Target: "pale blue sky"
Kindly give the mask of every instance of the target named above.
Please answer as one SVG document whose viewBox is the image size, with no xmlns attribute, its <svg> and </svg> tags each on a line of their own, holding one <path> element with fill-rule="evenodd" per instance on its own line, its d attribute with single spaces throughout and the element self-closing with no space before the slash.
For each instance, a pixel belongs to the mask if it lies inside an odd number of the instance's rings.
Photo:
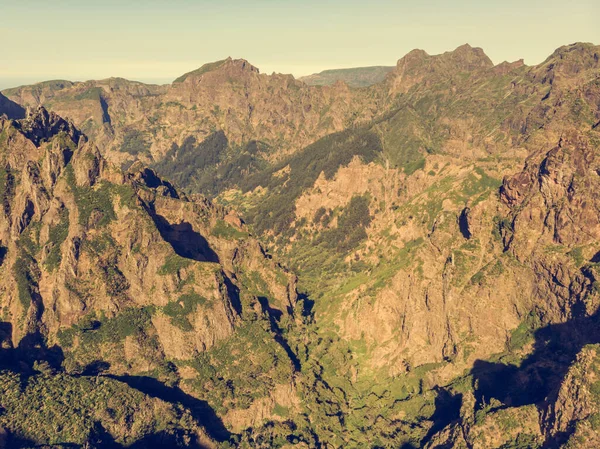
<svg viewBox="0 0 600 449">
<path fill-rule="evenodd" d="M 143 0 L 109 0 L 99 1 L 77 0 L 0 0 L 0 88 L 49 79 L 85 80 L 118 76 L 150 82 L 169 82 L 181 74 L 194 69 L 205 63 L 230 56 L 247 59 L 264 73 L 279 72 L 300 76 L 331 68 L 377 65 L 392 65 L 411 49 L 422 48 L 432 55 L 450 50 L 466 42 L 483 48 L 494 62 L 524 58 L 527 65 L 541 62 L 557 47 L 578 41 L 600 43 L 600 0 L 506 0 L 502 1 L 380 0 L 363 1 L 347 0 L 294 1 L 278 0 Z"/>
</svg>

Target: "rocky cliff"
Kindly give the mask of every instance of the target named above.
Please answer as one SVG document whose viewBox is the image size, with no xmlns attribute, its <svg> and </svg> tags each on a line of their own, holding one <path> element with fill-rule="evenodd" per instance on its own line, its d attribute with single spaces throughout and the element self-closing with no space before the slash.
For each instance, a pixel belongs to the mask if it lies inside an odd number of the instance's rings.
<svg viewBox="0 0 600 449">
<path fill-rule="evenodd" d="M 315 331 L 328 339 L 310 347 L 323 369 L 323 378 L 347 392 L 341 406 L 346 440 L 361 445 L 365 431 L 378 436 L 383 446 L 402 440 L 413 445 L 436 447 L 459 444 L 471 416 L 482 418 L 498 409 L 514 420 L 532 423 L 526 437 L 511 433 L 504 442 L 486 442 L 482 447 L 498 447 L 519 440 L 521 445 L 564 444 L 575 427 L 570 420 L 559 437 L 536 424 L 548 409 L 583 344 L 597 343 L 593 325 L 598 303 L 595 267 L 597 256 L 596 157 L 598 152 L 599 88 L 598 46 L 578 44 L 560 48 L 538 67 L 527 67 L 520 63 L 492 65 L 481 51 L 467 46 L 435 57 L 416 50 L 405 57 L 379 88 L 396 93 L 394 109 L 370 125 L 319 140 L 284 161 L 240 183 L 240 189 L 221 193 L 220 200 L 237 206 L 266 236 L 269 243 L 299 274 L 302 287 L 314 298 Z M 377 418 L 386 423 L 387 433 L 377 427 Z M 571 328 L 586 329 L 580 334 L 569 334 Z"/>
<path fill-rule="evenodd" d="M 70 376 L 98 374 L 163 400 L 174 394 L 211 441 L 243 447 L 573 447 L 595 441 L 598 279 L 598 153 L 600 149 L 600 50 L 589 43 L 560 47 L 540 65 L 528 67 L 520 61 L 493 65 L 481 49 L 465 46 L 437 56 L 416 50 L 403 57 L 383 81 L 368 88 L 309 87 L 287 75 L 264 75 L 244 60 L 222 60 L 184 75 L 169 86 L 150 86 L 115 79 L 83 83 L 51 82 L 4 92 L 9 98 L 30 107 L 43 103 L 73 118 L 75 125 L 41 109 L 23 121 L 2 121 L 2 270 L 12 274 L 2 285 L 4 320 L 10 324 L 12 345 L 62 348 L 61 368 Z M 288 265 L 298 278 L 277 264 L 263 248 Z M 139 161 L 152 162 L 156 172 L 144 167 Z M 182 190 L 156 173 L 169 175 Z M 215 204 L 196 193 L 213 195 Z M 124 163 L 124 172 L 110 162 Z"/>
<path fill-rule="evenodd" d="M 139 159 L 148 162 L 162 159 L 173 145 L 181 145 L 189 138 L 201 142 L 216 131 L 223 131 L 233 147 L 253 141 L 266 143 L 265 159 L 278 159 L 283 155 L 300 148 L 329 133 L 342 130 L 357 120 L 370 119 L 377 111 L 377 103 L 368 92 L 361 95 L 351 92 L 345 84 L 328 87 L 310 87 L 288 75 L 264 75 L 247 61 L 228 59 L 205 65 L 199 69 L 184 75 L 168 86 L 156 86 L 116 79 L 80 83 L 50 82 L 8 90 L 4 93 L 11 99 L 22 105 L 33 108 L 42 105 L 70 119 L 101 146 L 105 157 L 118 163 Z"/>
<path fill-rule="evenodd" d="M 186 422 L 207 441 L 228 440 L 229 429 L 252 425 L 256 418 L 252 413 L 227 415 L 228 411 L 260 406 L 263 417 L 272 416 L 278 387 L 288 391 L 279 402 L 285 405 L 295 403 L 294 373 L 297 367 L 281 330 L 294 325 L 296 301 L 295 277 L 273 261 L 249 234 L 239 217 L 199 196 L 187 197 L 150 170 L 135 166 L 126 174 L 108 163 L 93 144 L 75 126 L 41 107 L 23 120 L 2 119 L 0 126 L 0 183 L 3 208 L 0 217 L 1 266 L 3 281 L 0 290 L 5 346 L 13 351 L 18 372 L 29 373 L 42 363 L 77 386 L 85 379 L 99 374 L 127 387 L 156 399 L 157 414 L 164 401 L 178 402 L 191 409 Z M 74 432 L 65 428 L 47 438 L 35 434 L 27 423 L 4 420 L 10 435 L 43 444 L 71 436 L 74 444 L 86 439 L 89 429 L 84 423 Z M 140 431 L 115 430 L 117 423 L 101 425 L 120 445 L 145 434 Z M 1 406 L 9 411 L 15 408 L 4 399 Z M 138 426 L 143 420 L 131 416 Z M 47 382 L 62 382 L 53 376 Z"/>
</svg>

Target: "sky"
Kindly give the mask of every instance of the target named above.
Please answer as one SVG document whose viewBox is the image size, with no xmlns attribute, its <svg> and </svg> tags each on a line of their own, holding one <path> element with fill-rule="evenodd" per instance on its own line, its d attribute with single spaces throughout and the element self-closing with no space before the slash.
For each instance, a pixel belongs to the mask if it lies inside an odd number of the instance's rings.
<svg viewBox="0 0 600 449">
<path fill-rule="evenodd" d="M 482 48 L 495 63 L 524 59 L 526 64 L 539 64 L 558 47 L 575 42 L 592 42 L 600 45 L 600 0 L 445 0 L 303 0 L 52 0 L 0 0 L 0 89 L 52 79 L 85 80 L 117 76 L 151 83 L 167 83 L 205 63 L 230 57 L 246 59 L 265 73 L 280 72 L 301 76 L 327 69 L 379 65 L 394 65 L 399 58 L 414 48 L 420 48 L 433 55 L 451 50 L 465 43 Z"/>
</svg>

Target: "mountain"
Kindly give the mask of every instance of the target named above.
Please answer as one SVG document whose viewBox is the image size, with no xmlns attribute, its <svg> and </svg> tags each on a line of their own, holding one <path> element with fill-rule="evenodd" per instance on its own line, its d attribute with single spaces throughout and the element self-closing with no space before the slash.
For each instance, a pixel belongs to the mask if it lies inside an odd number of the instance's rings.
<svg viewBox="0 0 600 449">
<path fill-rule="evenodd" d="M 96 146 L 71 123 L 41 107 L 23 120 L 0 119 L 0 183 L 3 206 L 0 216 L 2 321 L 4 362 L 14 359 L 7 365 L 5 393 L 0 424 L 14 437 L 40 444 L 89 442 L 92 434 L 107 432 L 119 445 L 139 441 L 149 444 L 163 432 L 167 441 L 192 441 L 211 446 L 230 437 L 223 421 L 233 428 L 253 425 L 255 413 L 270 417 L 275 406 L 295 408 L 293 379 L 297 366 L 280 328 L 294 327 L 296 303 L 295 277 L 271 260 L 235 214 L 199 196 L 187 197 L 147 168 L 134 167 L 126 174 L 104 160 Z M 62 407 L 83 409 L 82 421 L 58 427 L 54 417 L 61 414 Z M 46 398 L 44 416 L 36 410 L 36 393 Z M 19 376 L 31 384 L 29 390 L 19 391 Z M 94 409 L 97 401 L 108 401 L 103 413 Z M 91 387 L 92 396 L 85 400 L 77 395 Z M 43 431 L 32 424 L 47 415 L 49 421 L 41 422 Z M 99 374 L 107 380 L 87 388 Z M 108 400 L 106 394 L 123 394 L 122 399 Z M 57 389 L 69 384 L 69 396 Z M 21 421 L 23 414 L 36 417 Z M 77 419 L 69 413 L 66 421 Z"/>
<path fill-rule="evenodd" d="M 24 118 L 25 114 L 25 109 L 18 104 L 10 100 L 1 94 L 0 95 L 0 115 L 5 115 L 9 118 L 14 119 L 20 119 Z"/>
<path fill-rule="evenodd" d="M 299 80 L 311 86 L 326 86 L 334 84 L 339 81 L 345 82 L 348 86 L 357 88 L 370 86 L 378 83 L 384 80 L 386 75 L 395 68 L 394 67 L 382 66 L 372 66 L 370 67 L 365 67 L 341 69 L 332 69 L 306 76 L 300 77 Z"/>
<path fill-rule="evenodd" d="M 218 447 L 476 447 L 596 447 L 600 402 L 598 394 L 599 219 L 600 95 L 600 46 L 579 43 L 561 47 L 538 66 L 525 66 L 522 61 L 494 65 L 481 49 L 466 45 L 436 56 L 417 49 L 402 57 L 381 82 L 358 90 L 345 85 L 309 86 L 286 75 L 264 75 L 246 61 L 229 59 L 206 65 L 162 87 L 114 79 L 81 83 L 52 82 L 5 91 L 5 96 L 33 112 L 25 120 L 4 119 L 0 137 L 4 214 L 0 229 L 3 252 L 1 291 L 4 319 L 11 330 L 10 348 L 61 349 L 64 359 L 17 351 L 18 364 L 6 373 L 43 377 L 40 358 L 59 376 L 88 380 L 92 374 L 189 416 L 178 426 L 168 421 L 169 438 L 187 438 Z M 106 420 L 99 423 L 120 445 L 146 436 L 126 432 Z M 21 431 L 5 413 L 0 421 L 13 434 Z M 150 436 L 160 431 L 151 413 L 147 415 Z M 39 103 L 73 120 L 37 108 Z"/>
<path fill-rule="evenodd" d="M 276 159 L 334 131 L 341 131 L 354 122 L 371 119 L 378 107 L 376 100 L 366 93 L 360 99 L 345 86 L 338 86 L 322 88 L 308 86 L 289 75 L 264 75 L 246 61 L 228 58 L 202 67 L 181 77 L 172 84 L 165 86 L 147 85 L 118 78 L 78 83 L 49 82 L 4 91 L 6 96 L 19 104 L 33 108 L 41 104 L 63 116 L 68 117 L 84 132 L 105 149 L 106 158 L 117 164 L 129 164 L 138 159 L 148 163 L 162 160 L 174 146 L 180 147 L 193 139 L 195 143 L 200 143 L 219 130 L 226 134 L 229 148 L 237 148 L 254 141 L 263 146 L 260 157 L 265 160 Z M 362 104 L 362 113 L 356 113 L 357 104 Z"/>
<path fill-rule="evenodd" d="M 459 430 L 470 423 L 462 407 L 482 418 L 500 409 L 514 421 L 525 405 L 534 418 L 552 413 L 552 403 L 570 366 L 587 344 L 599 343 L 595 330 L 596 289 L 597 218 L 593 192 L 598 188 L 595 162 L 599 149 L 599 47 L 579 44 L 560 48 L 540 66 L 526 67 L 521 62 L 493 66 L 480 50 L 466 47 L 435 57 L 416 50 L 400 60 L 381 88 L 397 93 L 394 106 L 384 116 L 363 127 L 356 127 L 325 137 L 275 165 L 242 181 L 238 189 L 225 191 L 219 199 L 239 209 L 264 237 L 271 249 L 299 275 L 300 286 L 314 300 L 315 330 L 326 342 L 311 347 L 324 367 L 323 378 L 345 390 L 345 419 L 344 436 L 360 447 L 364 432 L 377 434 L 385 447 L 403 439 L 418 447 L 460 447 Z M 563 419 L 561 431 L 538 426 L 535 443 L 560 445 L 573 434 L 577 418 Z M 384 418 L 390 437 L 385 441 L 376 430 L 376 415 Z M 498 443 L 494 448 L 526 437 L 527 430 L 514 426 L 512 440 Z M 442 443 L 438 432 L 451 432 Z M 378 407 L 361 405 L 375 399 Z"/>
</svg>

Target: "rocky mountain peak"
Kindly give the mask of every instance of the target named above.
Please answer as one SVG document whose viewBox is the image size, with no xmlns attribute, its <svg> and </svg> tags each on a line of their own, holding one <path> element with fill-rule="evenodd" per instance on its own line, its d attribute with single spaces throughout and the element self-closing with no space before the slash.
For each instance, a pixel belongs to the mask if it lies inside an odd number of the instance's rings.
<svg viewBox="0 0 600 449">
<path fill-rule="evenodd" d="M 482 48 L 477 47 L 473 47 L 467 43 L 457 47 L 454 51 L 446 53 L 445 54 L 449 55 L 450 59 L 458 65 L 461 69 L 468 70 L 474 70 L 480 68 L 490 68 L 494 66 L 493 62 L 489 58 L 485 53 Z"/>
<path fill-rule="evenodd" d="M 197 82 L 206 75 L 210 73 L 215 74 L 223 73 L 230 76 L 235 74 L 240 75 L 246 73 L 254 73 L 258 74 L 260 70 L 244 59 L 235 59 L 228 57 L 225 59 L 205 64 L 193 71 L 187 73 L 176 79 L 172 84 L 177 84 L 187 82 Z"/>
<path fill-rule="evenodd" d="M 73 141 L 77 142 L 80 136 L 80 132 L 75 127 L 72 123 L 67 121 L 52 111 L 49 112 L 45 107 L 40 105 L 34 110 L 28 110 L 26 118 L 17 124 L 25 136 L 33 142 L 38 147 L 43 141 L 47 141 L 59 133 L 63 132 L 70 136 Z"/>
<path fill-rule="evenodd" d="M 387 78 L 391 92 L 404 92 L 416 84 L 423 82 L 427 85 L 434 83 L 444 78 L 452 77 L 461 72 L 470 72 L 494 67 L 494 65 L 481 48 L 472 47 L 467 43 L 451 51 L 436 55 L 430 55 L 423 50 L 417 49 L 410 52 L 398 61 L 395 69 Z"/>
<path fill-rule="evenodd" d="M 224 67 L 228 66 L 237 68 L 238 70 L 257 73 L 260 73 L 258 68 L 254 66 L 244 59 L 233 59 L 230 57 L 228 57 L 225 64 L 222 66 Z"/>
<path fill-rule="evenodd" d="M 494 71 L 497 73 L 501 74 L 505 74 L 525 66 L 524 60 L 523 59 L 519 59 L 519 60 L 512 62 L 504 61 L 494 66 Z"/>
<path fill-rule="evenodd" d="M 550 69 L 572 75 L 580 73 L 582 71 L 590 69 L 596 69 L 600 67 L 600 47 L 589 43 L 576 43 L 569 45 L 560 47 L 554 51 L 550 57 L 542 64 Z"/>
<path fill-rule="evenodd" d="M 530 75 L 534 80 L 539 80 L 544 84 L 555 86 L 561 85 L 565 87 L 571 86 L 575 83 L 587 81 L 587 73 L 592 77 L 597 76 L 592 72 L 600 68 L 600 47 L 589 43 L 575 43 L 557 48 L 542 64 L 531 68 Z"/>
<path fill-rule="evenodd" d="M 403 57 L 397 61 L 397 68 L 405 66 L 409 66 L 421 63 L 431 57 L 427 52 L 421 49 L 413 49 Z"/>
<path fill-rule="evenodd" d="M 489 68 L 495 66 L 482 49 L 478 47 L 473 47 L 468 44 L 465 44 L 458 47 L 454 50 L 437 55 L 430 55 L 425 51 L 421 49 L 413 49 L 397 62 L 397 69 L 416 69 L 426 67 L 452 68 L 469 71 L 481 68 Z"/>
</svg>

